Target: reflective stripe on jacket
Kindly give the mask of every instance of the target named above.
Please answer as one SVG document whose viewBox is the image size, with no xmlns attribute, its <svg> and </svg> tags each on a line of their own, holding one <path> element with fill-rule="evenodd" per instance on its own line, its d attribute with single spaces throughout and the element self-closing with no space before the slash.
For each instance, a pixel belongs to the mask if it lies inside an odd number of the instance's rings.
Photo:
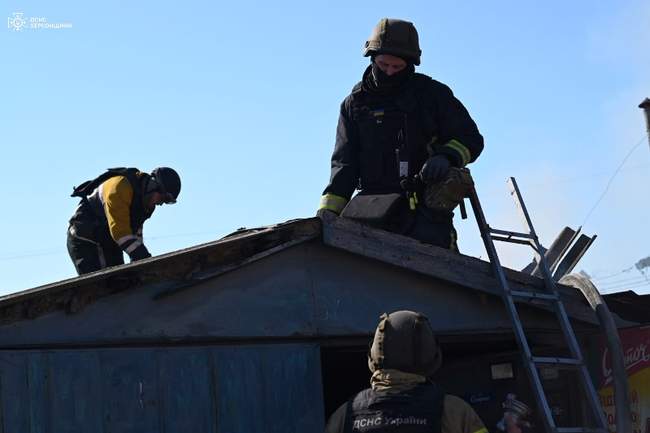
<svg viewBox="0 0 650 433">
<path fill-rule="evenodd" d="M 144 201 L 144 190 L 148 175 L 133 168 L 119 168 L 109 170 L 94 180 L 85 183 L 74 191 L 73 196 L 81 196 L 82 200 L 75 214 L 71 220 L 72 225 L 82 221 L 94 220 L 99 232 L 95 234 L 97 242 L 105 242 L 109 237 L 113 241 L 134 260 L 151 256 L 143 243 L 142 234 L 143 222 L 150 217 L 153 211 L 145 208 Z M 95 187 L 90 194 L 86 191 Z"/>
<path fill-rule="evenodd" d="M 377 193 L 400 192 L 399 180 L 406 166 L 409 175 L 417 174 L 431 154 L 445 154 L 454 166 L 461 167 L 475 160 L 483 149 L 483 139 L 475 123 L 463 105 L 447 86 L 422 74 L 415 73 L 399 92 L 389 94 L 373 93 L 364 87 L 363 81 L 355 86 L 352 92 L 341 104 L 334 151 L 332 155 L 330 181 L 323 193 L 321 208 L 331 206 L 331 196 L 339 197 L 347 201 L 357 187 Z M 400 162 L 408 164 L 400 168 Z M 369 67 L 363 77 L 370 73 Z"/>
</svg>

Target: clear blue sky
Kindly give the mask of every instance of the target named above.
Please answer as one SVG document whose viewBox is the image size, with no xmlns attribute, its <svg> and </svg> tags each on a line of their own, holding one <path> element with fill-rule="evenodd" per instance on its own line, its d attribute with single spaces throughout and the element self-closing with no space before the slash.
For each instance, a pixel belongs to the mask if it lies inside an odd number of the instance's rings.
<svg viewBox="0 0 650 433">
<path fill-rule="evenodd" d="M 339 105 L 369 63 L 360 50 L 375 23 L 384 16 L 411 19 L 419 29 L 423 58 L 419 70 L 449 85 L 473 115 L 487 141 L 485 151 L 472 168 L 488 219 L 496 227 L 520 230 L 519 221 L 504 184 L 508 176 L 517 177 L 543 242 L 548 245 L 564 225 L 580 226 L 625 155 L 646 133 L 639 102 L 650 94 L 650 2 L 639 0 L 621 2 L 407 1 L 250 2 L 152 1 L 131 2 L 3 1 L 4 16 L 45 17 L 49 23 L 72 23 L 69 29 L 25 29 L 19 33 L 5 27 L 0 36 L 2 99 L 0 118 L 3 198 L 1 202 L 0 295 L 75 276 L 65 245 L 66 224 L 77 202 L 69 197 L 72 187 L 112 166 L 135 166 L 147 171 L 161 165 L 174 166 L 183 176 L 183 190 L 177 205 L 160 207 L 145 226 L 145 240 L 154 255 L 216 239 L 242 226 L 255 227 L 313 215 L 327 180 Z M 650 182 L 650 152 L 647 141 L 636 148 L 583 228 L 599 238 L 578 267 L 594 276 L 603 292 L 633 287 L 640 293 L 650 292 L 636 268 L 607 279 L 650 254 L 648 186 Z M 457 221 L 462 252 L 486 257 L 473 221 Z M 504 249 L 504 263 L 518 269 L 530 261 L 530 251 Z"/>
</svg>

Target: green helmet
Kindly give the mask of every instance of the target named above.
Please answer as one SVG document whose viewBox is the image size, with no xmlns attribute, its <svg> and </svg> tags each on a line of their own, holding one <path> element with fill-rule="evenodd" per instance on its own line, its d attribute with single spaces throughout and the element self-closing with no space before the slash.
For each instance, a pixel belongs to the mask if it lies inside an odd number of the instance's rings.
<svg viewBox="0 0 650 433">
<path fill-rule="evenodd" d="M 382 18 L 375 27 L 365 44 L 364 53 L 364 57 L 382 54 L 390 54 L 401 58 L 416 65 L 420 65 L 420 59 L 421 51 L 419 45 L 418 34 L 414 25 L 410 22 L 397 19 Z"/>
<path fill-rule="evenodd" d="M 389 314 L 384 313 L 380 318 L 368 356 L 368 365 L 371 372 L 380 369 L 394 369 L 429 377 L 441 366 L 442 355 L 428 320 L 424 315 L 410 311 L 397 311 Z"/>
</svg>

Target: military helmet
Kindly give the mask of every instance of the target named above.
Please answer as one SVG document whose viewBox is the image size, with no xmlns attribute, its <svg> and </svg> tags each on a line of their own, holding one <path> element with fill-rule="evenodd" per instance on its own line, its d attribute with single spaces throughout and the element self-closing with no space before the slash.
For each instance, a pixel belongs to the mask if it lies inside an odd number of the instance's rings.
<svg viewBox="0 0 650 433">
<path fill-rule="evenodd" d="M 431 327 L 427 318 L 420 313 L 404 310 L 388 314 L 384 313 L 380 318 L 368 356 L 368 365 L 371 372 L 381 369 L 394 369 L 429 377 L 441 366 L 442 355 Z"/>
<path fill-rule="evenodd" d="M 174 169 L 167 167 L 158 167 L 152 171 L 151 176 L 158 186 L 159 192 L 165 196 L 165 203 L 171 204 L 176 202 L 176 201 L 181 189 L 181 181 L 179 175 Z"/>
<path fill-rule="evenodd" d="M 369 38 L 365 43 L 364 52 L 364 57 L 386 54 L 394 55 L 414 64 L 419 66 L 421 51 L 419 45 L 418 33 L 414 25 L 410 22 L 398 19 L 382 18 L 373 30 Z"/>
</svg>

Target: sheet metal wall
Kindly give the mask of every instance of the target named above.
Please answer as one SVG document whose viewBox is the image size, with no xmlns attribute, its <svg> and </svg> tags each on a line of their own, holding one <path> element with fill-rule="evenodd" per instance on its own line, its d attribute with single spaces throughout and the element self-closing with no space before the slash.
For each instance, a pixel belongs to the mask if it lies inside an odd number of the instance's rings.
<svg viewBox="0 0 650 433">
<path fill-rule="evenodd" d="M 72 314 L 61 310 L 31 319 L 0 325 L 0 347 L 46 347 L 52 345 L 115 345 L 198 339 L 336 336 L 372 333 L 382 312 L 404 309 L 419 311 L 428 316 L 433 327 L 438 333 L 498 329 L 511 330 L 511 325 L 501 299 L 470 289 L 456 286 L 406 270 L 313 243 L 294 247 L 223 275 L 197 284 L 168 296 L 158 297 L 169 289 L 163 285 L 145 285 L 101 299 Z M 530 326 L 540 328 L 557 326 L 551 315 L 538 309 L 522 308 L 520 313 Z"/>
<path fill-rule="evenodd" d="M 0 411 L 2 432 L 65 433 L 87 432 L 106 433 L 129 432 L 256 433 L 321 431 L 324 424 L 319 346 L 311 344 L 276 344 L 265 345 L 205 347 L 27 351 L 0 351 Z"/>
</svg>

